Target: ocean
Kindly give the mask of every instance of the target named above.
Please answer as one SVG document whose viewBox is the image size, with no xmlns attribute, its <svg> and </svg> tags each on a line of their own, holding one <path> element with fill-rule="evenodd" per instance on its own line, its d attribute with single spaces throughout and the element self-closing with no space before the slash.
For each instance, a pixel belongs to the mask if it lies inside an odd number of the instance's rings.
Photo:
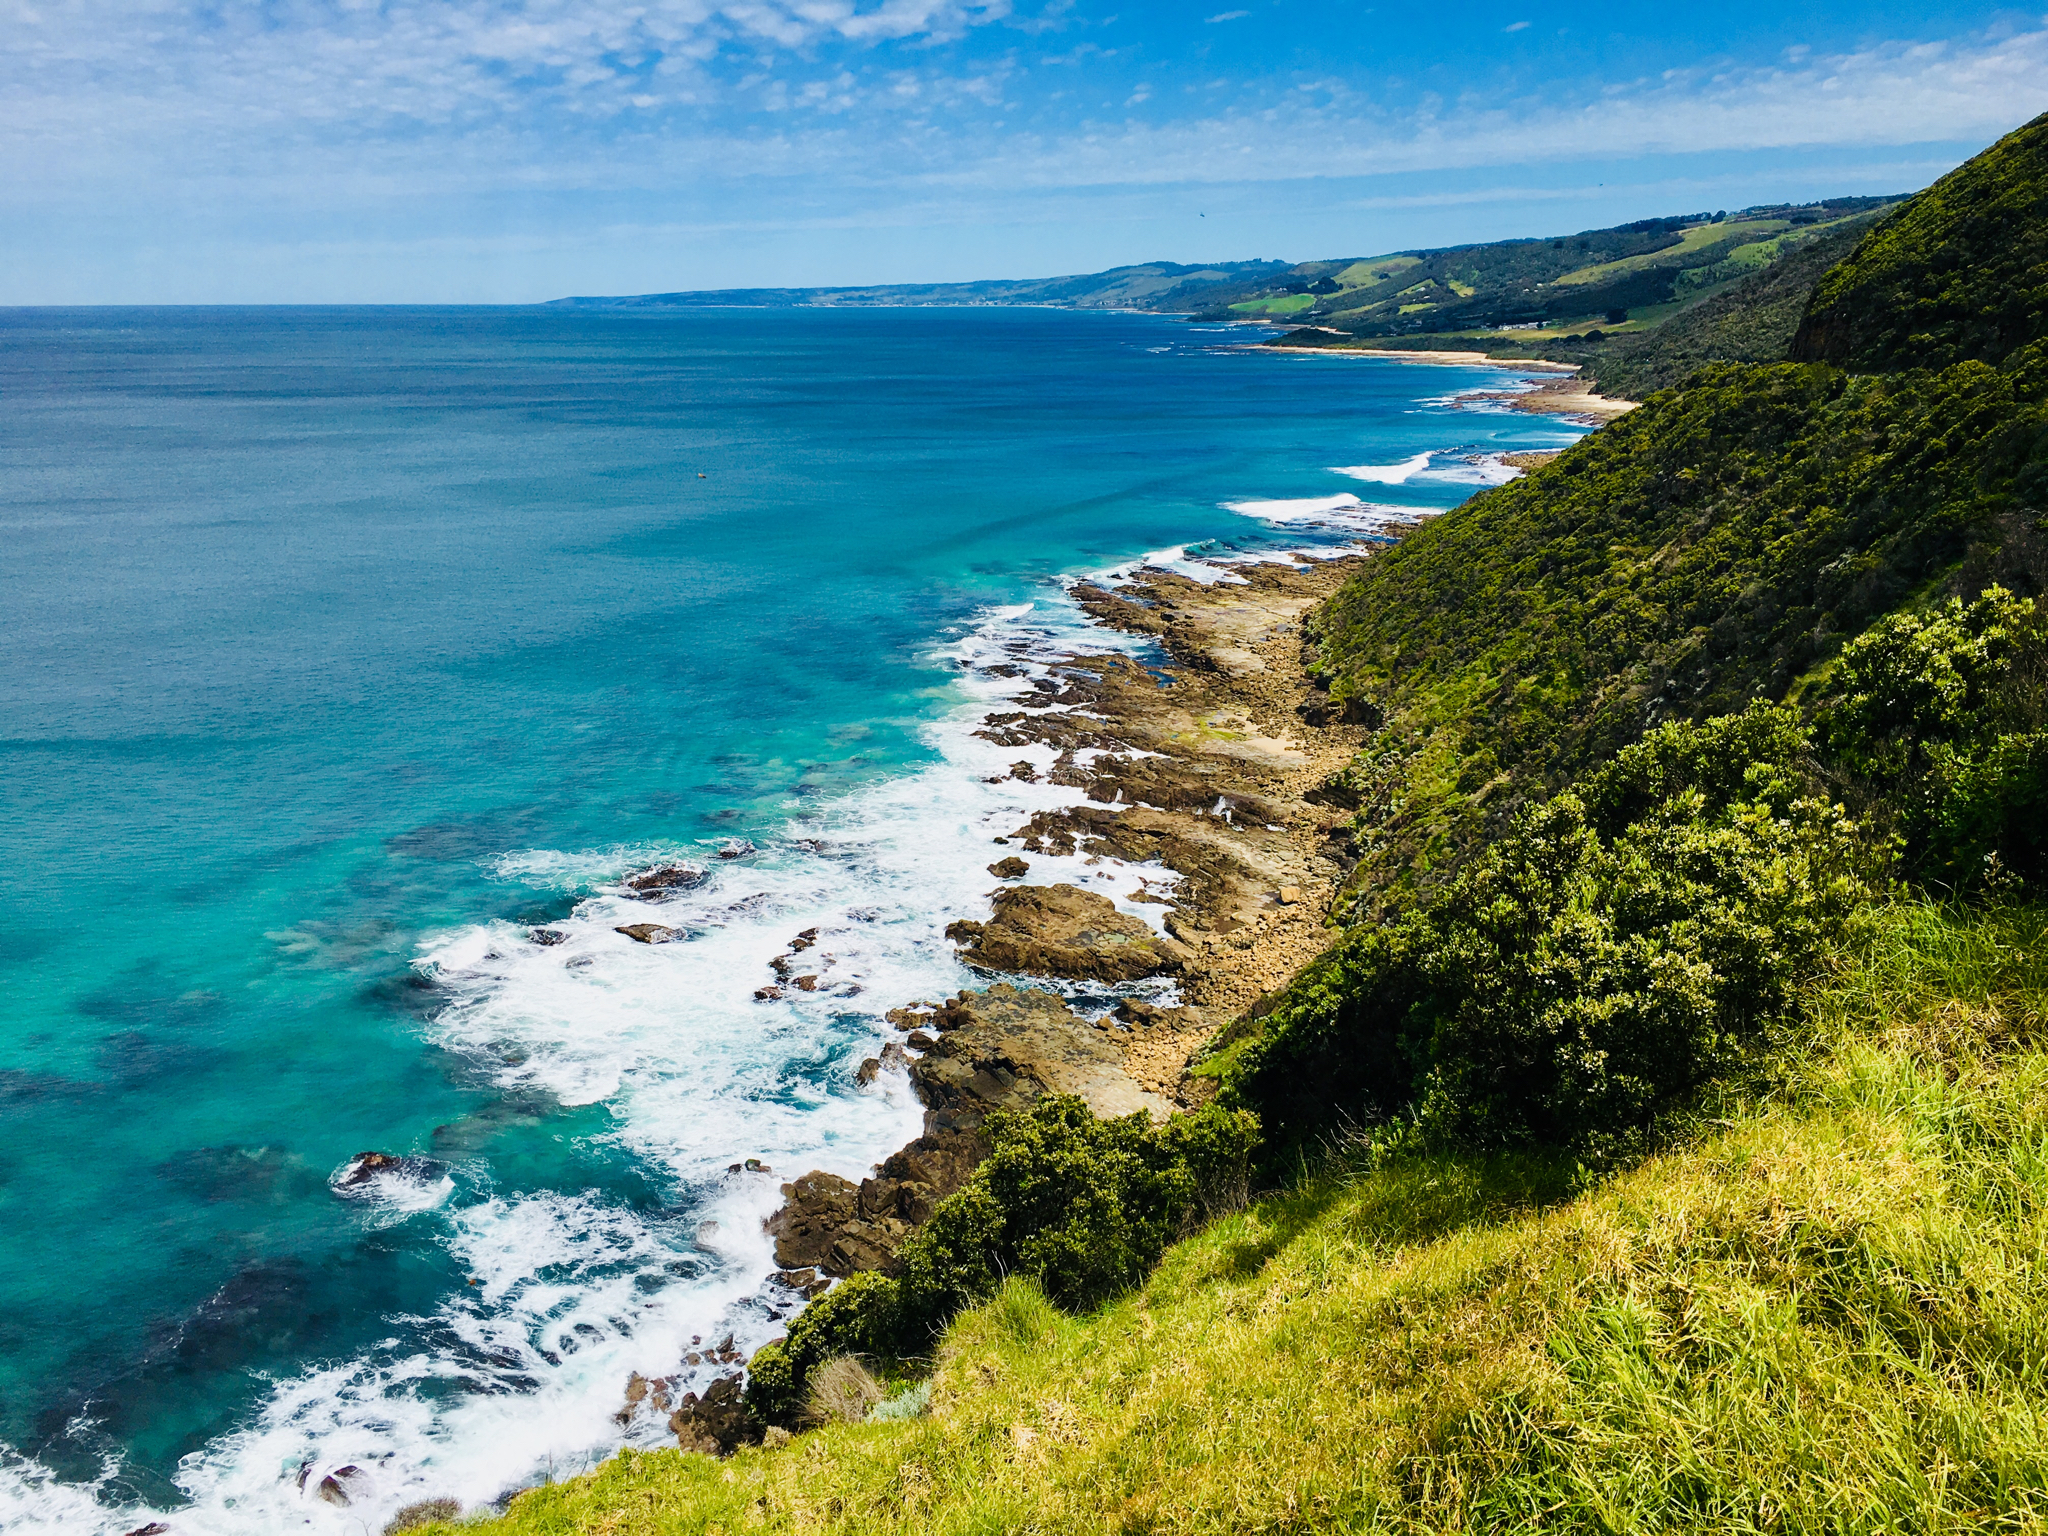
<svg viewBox="0 0 2048 1536">
<path fill-rule="evenodd" d="M 1135 314 L 996 309 L 607 311 L 399 309 L 0 310 L 0 1224 L 0 1529 L 117 1535 L 157 1519 L 177 1534 L 376 1530 L 406 1502 L 441 1495 L 475 1506 L 666 1435 L 649 1417 L 618 1423 L 626 1378 L 775 1337 L 788 1313 L 762 1227 L 783 1179 L 817 1166 L 854 1177 L 916 1133 L 920 1113 L 900 1072 L 857 1083 L 889 1008 L 972 984 L 941 930 L 986 910 L 991 839 L 1077 792 L 1003 777 L 1013 757 L 972 732 L 1049 655 L 1137 643 L 1088 628 L 1065 584 L 1147 560 L 1218 581 L 1240 560 L 1339 549 L 1395 518 L 1444 509 L 1508 474 L 1490 454 L 1567 445 L 1584 429 L 1472 398 L 1516 384 L 1504 371 L 1254 351 L 1245 330 Z M 760 1002 L 770 959 L 815 927 L 819 989 Z M 619 881 L 665 861 L 703 877 L 658 905 Z M 1035 881 L 1130 874 L 1034 859 Z M 352 1186 L 339 1176 L 365 1150 L 402 1161 Z M 613 931 L 646 920 L 676 931 L 658 946 Z"/>
</svg>

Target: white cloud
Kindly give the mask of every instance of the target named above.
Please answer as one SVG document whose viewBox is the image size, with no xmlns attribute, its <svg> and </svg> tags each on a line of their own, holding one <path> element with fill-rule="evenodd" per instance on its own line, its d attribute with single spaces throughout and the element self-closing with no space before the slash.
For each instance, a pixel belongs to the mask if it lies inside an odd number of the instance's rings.
<svg viewBox="0 0 2048 1536">
<path fill-rule="evenodd" d="M 1051 111 L 1016 113 L 1027 70 L 1006 56 L 973 58 L 927 46 L 1012 18 L 1009 0 L 390 0 L 274 0 L 265 8 L 192 9 L 212 0 L 55 0 L 13 15 L 10 51 L 0 58 L 0 181 L 17 201 L 99 197 L 304 201 L 443 197 L 452 192 L 616 190 L 827 178 L 849 187 L 1083 188 L 1239 181 L 1255 163 L 1260 179 L 1334 177 L 1657 154 L 1983 141 L 2048 106 L 2048 28 L 1928 44 L 1879 43 L 1848 53 L 1790 56 L 1768 66 L 1703 69 L 1508 100 L 1487 94 L 1389 108 L 1369 78 L 1240 80 L 1226 111 L 1180 106 L 1174 120 L 1075 124 Z M 1142 103 L 1152 90 L 1127 78 L 1091 99 Z M 1094 71 L 1111 55 L 1082 46 L 1059 61 Z M 996 130 L 988 117 L 999 110 L 1034 127 Z"/>
<path fill-rule="evenodd" d="M 1510 24 L 1502 30 L 1508 33 L 1513 33 L 1528 29 L 1533 24 L 1525 19 Z"/>
<path fill-rule="evenodd" d="M 1205 23 L 1211 25 L 1243 18 L 1249 15 L 1249 11 L 1240 9 L 1223 12 L 1205 18 Z"/>
</svg>

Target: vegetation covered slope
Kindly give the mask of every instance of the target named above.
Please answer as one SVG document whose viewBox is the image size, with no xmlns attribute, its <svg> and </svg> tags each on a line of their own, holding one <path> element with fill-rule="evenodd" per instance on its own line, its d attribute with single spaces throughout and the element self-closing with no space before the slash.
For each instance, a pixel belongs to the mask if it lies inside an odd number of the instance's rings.
<svg viewBox="0 0 2048 1536">
<path fill-rule="evenodd" d="M 1637 310 L 1696 300 L 1771 264 L 1823 229 L 1882 205 L 1884 199 L 1862 198 L 1799 206 L 1654 219 L 1566 236 L 1412 253 L 1413 265 L 1383 273 L 1375 267 L 1356 285 L 1347 272 L 1296 289 L 1316 295 L 1313 306 L 1290 316 L 1367 339 L 1481 331 L 1506 326 L 1576 325 L 1581 329 L 1625 322 Z"/>
<path fill-rule="evenodd" d="M 1800 328 L 1792 355 L 1861 372 L 1947 367 L 1966 360 L 1998 362 L 2040 336 L 2048 322 L 2048 149 L 2048 115 L 2043 115 L 1934 184 L 1888 220 L 1820 282 Z"/>
<path fill-rule="evenodd" d="M 2024 593 L 2041 589 L 2048 567 L 2037 511 L 2048 470 L 2048 358 L 2033 348 L 2002 371 L 1971 362 L 1936 375 L 1851 377 L 1821 366 L 1717 367 L 1596 433 L 1536 474 L 1468 502 L 1373 561 L 1318 617 L 1318 635 L 1334 698 L 1357 701 L 1387 722 L 1358 778 L 1368 806 L 1369 877 L 1394 890 L 1400 869 L 1433 867 L 1661 720 L 1725 714 L 1758 697 L 1787 699 L 1854 634 L 1907 599 L 1937 587 L 1975 593 L 1996 580 Z"/>
<path fill-rule="evenodd" d="M 1748 1106 L 1722 1105 L 1725 1128 L 1610 1180 L 1588 1183 L 1569 1157 L 1346 1153 L 1309 1183 L 1214 1224 L 1175 1249 L 1143 1288 L 1087 1316 L 1067 1317 L 1022 1279 L 956 1322 L 938 1353 L 928 1417 L 821 1428 L 780 1449 L 743 1451 L 727 1462 L 673 1452 L 621 1456 L 593 1476 L 523 1494 L 491 1529 L 509 1536 L 772 1532 L 827 1533 L 1497 1531 L 2028 1531 L 2048 1526 L 2048 1278 L 2037 1258 L 2048 1238 L 2048 1062 L 2038 1035 L 2048 1006 L 2048 952 L 2038 907 L 1977 913 L 1910 904 L 1884 913 L 1803 1015 L 1812 1049 Z"/>
<path fill-rule="evenodd" d="M 1641 335 L 1616 337 L 1611 345 L 1585 349 L 1584 359 L 1599 392 L 1610 397 L 1641 401 L 1656 391 L 1675 386 L 1710 362 L 1768 363 L 1787 360 L 1811 290 L 1820 276 L 1856 247 L 1878 215 L 1868 214 L 1841 220 L 1757 269 L 1743 280 L 1685 309 Z"/>
</svg>

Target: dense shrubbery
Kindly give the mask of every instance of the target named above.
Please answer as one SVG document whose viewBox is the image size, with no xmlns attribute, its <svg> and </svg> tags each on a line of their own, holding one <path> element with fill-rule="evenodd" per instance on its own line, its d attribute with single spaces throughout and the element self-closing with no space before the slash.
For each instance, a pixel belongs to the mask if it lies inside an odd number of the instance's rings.
<svg viewBox="0 0 2048 1536">
<path fill-rule="evenodd" d="M 1625 753 L 1584 787 L 1529 812 L 1510 835 L 1398 922 L 1359 927 L 1295 984 L 1228 1080 L 1231 1098 L 1256 1110 L 1277 1143 L 1294 1147 L 1352 1124 L 1412 1115 L 1433 1138 L 1483 1148 L 1553 1144 L 1609 1152 L 1637 1141 L 1663 1112 L 1732 1061 L 1762 1044 L 1827 945 L 1839 936 L 1863 889 L 1855 831 L 1838 808 L 1810 792 L 1805 733 L 1786 711 L 1759 708 L 1702 726 L 1668 725 Z"/>
<path fill-rule="evenodd" d="M 2048 579 L 2048 549 L 2035 508 L 2048 500 L 2048 353 L 2036 345 L 1998 369 L 1970 362 L 1933 376 L 1852 379 L 1820 366 L 1717 366 L 1591 437 L 1533 476 L 1478 497 L 1369 562 L 1315 619 L 1322 664 L 1345 695 L 1375 709 L 1414 759 L 1390 814 L 1371 827 L 1358 887 L 1391 904 L 1417 876 L 1431 882 L 1530 804 L 1566 785 L 1640 735 L 1646 720 L 1709 717 L 1742 709 L 1753 697 L 1786 698 L 1858 633 L 1937 582 L 1973 593 L 1996 580 L 2026 592 Z"/>
<path fill-rule="evenodd" d="M 2041 883 L 2048 878 L 2048 712 L 2048 623 L 2035 604 L 1994 586 L 1968 606 L 1954 598 L 1929 613 L 1899 613 L 1882 620 L 1844 649 L 1820 712 L 1820 736 L 1833 763 L 1862 785 L 1874 804 L 1895 821 L 1908 873 L 1941 885 L 1963 889 L 1988 878 L 1995 883 Z"/>
<path fill-rule="evenodd" d="M 783 1342 L 760 1351 L 750 1364 L 749 1405 L 769 1422 L 791 1423 L 804 1403 L 807 1376 L 826 1360 L 847 1353 L 891 1355 L 920 1351 L 959 1309 L 993 1294 L 1007 1273 L 1031 1274 L 1053 1300 L 1073 1309 L 1091 1307 L 1140 1282 L 1195 1218 L 1242 1199 L 1258 1126 L 1252 1114 L 1213 1106 L 1156 1127 L 1143 1113 L 1112 1119 L 1097 1118 L 1077 1097 L 1052 1096 L 1019 1113 L 991 1116 L 987 1129 L 993 1148 L 967 1186 L 946 1199 L 901 1251 L 899 1275 L 857 1274 L 802 1312 Z"/>
<path fill-rule="evenodd" d="M 1971 359 L 1996 363 L 2041 334 L 2048 284 L 2048 114 L 2025 125 L 1921 192 L 1873 233 L 1852 256 L 1821 278 L 1802 322 L 1792 355 L 1858 371 L 1940 368 Z"/>
</svg>

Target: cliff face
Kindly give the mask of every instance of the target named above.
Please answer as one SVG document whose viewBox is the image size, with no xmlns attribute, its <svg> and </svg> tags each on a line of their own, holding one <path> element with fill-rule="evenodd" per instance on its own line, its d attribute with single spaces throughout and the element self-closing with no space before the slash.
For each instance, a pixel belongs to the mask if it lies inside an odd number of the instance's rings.
<svg viewBox="0 0 2048 1536">
<path fill-rule="evenodd" d="M 1885 372 L 1913 368 L 1943 369 L 1968 360 L 1997 363 L 2040 336 L 2048 320 L 2048 114 L 2043 114 L 1939 181 L 1880 223 L 1849 258 L 1824 275 L 1812 296 L 1792 346 L 1795 360 L 1826 362 L 1852 372 Z"/>
</svg>

